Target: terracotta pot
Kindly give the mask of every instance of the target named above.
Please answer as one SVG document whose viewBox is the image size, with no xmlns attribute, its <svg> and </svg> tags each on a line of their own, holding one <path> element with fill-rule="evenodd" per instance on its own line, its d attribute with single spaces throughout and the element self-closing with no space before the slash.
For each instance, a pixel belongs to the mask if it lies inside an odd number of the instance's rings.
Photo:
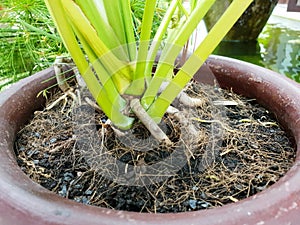
<svg viewBox="0 0 300 225">
<path fill-rule="evenodd" d="M 11 225 L 74 225 L 131 224 L 170 224 L 174 225 L 191 224 L 211 225 L 216 224 L 228 225 L 239 224 L 299 224 L 300 218 L 300 114 L 300 85 L 279 74 L 257 66 L 228 58 L 212 56 L 207 62 L 222 87 L 231 88 L 238 93 L 257 99 L 263 105 L 274 112 L 280 121 L 294 136 L 298 150 L 296 162 L 287 174 L 271 187 L 249 198 L 219 208 L 192 212 L 172 214 L 153 214 L 116 211 L 110 209 L 88 206 L 65 199 L 47 190 L 29 179 L 21 170 L 16 162 L 13 147 L 16 132 L 29 120 L 33 112 L 42 106 L 44 101 L 42 97 L 36 98 L 37 93 L 54 82 L 53 80 L 46 83 L 41 82 L 54 75 L 52 68 L 20 81 L 9 89 L 1 93 L 0 104 L 0 224 Z M 195 78 L 200 77 L 198 73 Z"/>
<path fill-rule="evenodd" d="M 243 14 L 239 20 L 235 23 L 232 29 L 228 32 L 223 40 L 226 41 L 255 41 L 265 25 L 271 14 L 278 1 L 279 0 L 255 0 L 247 9 Z M 233 0 L 220 0 L 215 3 L 204 18 L 204 20 L 208 30 L 210 30 L 217 21 Z"/>
</svg>

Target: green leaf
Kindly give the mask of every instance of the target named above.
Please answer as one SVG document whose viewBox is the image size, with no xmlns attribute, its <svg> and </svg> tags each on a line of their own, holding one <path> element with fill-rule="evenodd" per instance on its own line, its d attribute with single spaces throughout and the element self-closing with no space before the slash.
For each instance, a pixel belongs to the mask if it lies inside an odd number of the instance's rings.
<svg viewBox="0 0 300 225">
<path fill-rule="evenodd" d="M 131 61 L 136 59 L 136 46 L 132 44 L 135 43 L 134 33 L 133 29 L 133 25 L 130 8 L 130 0 L 121 0 L 123 1 L 117 0 L 112 1 L 110 0 L 102 0 L 105 11 L 107 18 L 108 21 L 118 38 L 122 47 L 123 47 L 126 52 L 128 57 L 128 61 Z"/>
<path fill-rule="evenodd" d="M 91 24 L 94 28 L 96 30 L 97 34 L 107 46 L 110 49 L 114 49 L 118 48 L 118 52 L 116 51 L 114 52 L 119 59 L 122 60 L 129 60 L 129 57 L 122 47 L 121 49 L 120 45 L 121 47 L 122 45 L 115 32 L 108 22 L 106 17 L 106 13 L 102 13 L 105 9 L 99 5 L 99 1 L 93 0 L 76 0 L 76 2 L 80 7 L 83 12 L 88 19 Z"/>
<path fill-rule="evenodd" d="M 118 101 L 121 101 L 119 97 L 112 94 L 110 98 L 107 97 L 110 95 L 100 83 L 96 77 L 94 72 L 91 67 L 86 60 L 86 58 L 79 45 L 73 29 L 69 22 L 64 6 L 71 7 L 68 9 L 73 9 L 76 7 L 74 2 L 65 0 L 45 0 L 46 4 L 56 23 L 63 40 L 68 50 L 72 56 L 74 61 L 76 64 L 81 75 L 85 81 L 89 90 L 99 105 L 105 113 L 111 120 L 115 125 L 123 129 L 129 129 L 133 123 L 134 119 L 126 116 L 122 114 L 119 106 L 123 104 Z M 85 46 L 89 42 L 87 42 L 81 37 Z M 93 52 L 89 52 L 90 57 Z M 86 48 L 87 51 L 91 51 L 90 49 Z M 64 4 L 61 4 L 61 1 L 64 1 Z M 107 85 L 107 82 L 104 83 Z M 108 90 L 112 92 L 114 91 Z"/>
<path fill-rule="evenodd" d="M 97 33 L 88 20 L 77 4 L 76 4 L 71 0 L 63 0 L 63 6 L 66 13 L 70 21 L 75 28 L 80 33 L 82 37 L 93 50 L 102 63 L 105 68 L 111 75 L 116 87 L 120 93 L 124 93 L 130 84 L 131 80 L 131 76 L 133 72 L 130 64 L 120 61 L 106 45 L 101 38 L 98 37 Z"/>
<path fill-rule="evenodd" d="M 242 14 L 246 10 L 253 0 L 234 0 L 218 21 L 211 30 L 206 37 L 200 44 L 196 50 L 185 63 L 167 87 L 150 107 L 148 112 L 151 117 L 161 119 L 166 110 L 171 103 L 185 86 L 191 79 L 208 57 L 222 40 L 227 33 Z"/>
<path fill-rule="evenodd" d="M 197 4 L 195 9 L 187 20 L 182 27 L 178 30 L 174 39 L 171 43 L 166 43 L 167 47 L 164 48 L 160 57 L 158 67 L 155 72 L 154 76 L 149 85 L 142 99 L 142 104 L 144 108 L 148 109 L 153 102 L 162 83 L 164 81 L 170 70 L 172 70 L 174 66 L 174 62 L 182 48 L 188 40 L 190 36 L 215 1 L 216 0 L 204 0 Z"/>
<path fill-rule="evenodd" d="M 157 1 L 150 0 L 146 0 L 145 5 L 142 23 L 141 26 L 141 31 L 139 45 L 137 60 L 136 64 L 136 68 L 133 81 L 132 82 L 131 86 L 127 91 L 128 94 L 141 95 L 144 91 L 144 87 L 145 79 L 144 81 L 146 62 L 147 58 L 151 32 L 152 28 L 152 24 L 155 10 L 156 2 Z"/>
</svg>

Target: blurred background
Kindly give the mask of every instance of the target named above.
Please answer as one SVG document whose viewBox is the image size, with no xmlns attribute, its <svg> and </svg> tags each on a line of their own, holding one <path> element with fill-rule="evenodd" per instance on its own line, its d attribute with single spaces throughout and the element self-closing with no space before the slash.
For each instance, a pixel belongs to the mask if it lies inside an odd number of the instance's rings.
<svg viewBox="0 0 300 225">
<path fill-rule="evenodd" d="M 49 15 L 43 0 L 3 0 L 0 4 L 0 91 L 6 88 L 13 83 L 36 72 L 51 66 L 56 56 L 67 53 Z M 255 29 L 251 27 L 249 35 L 244 27 L 237 27 L 234 40 L 227 38 L 218 46 L 214 53 L 215 54 L 226 56 L 239 59 L 256 64 L 288 76 L 298 82 L 300 82 L 300 12 L 292 12 L 288 11 L 288 0 L 271 0 L 270 12 L 262 29 L 254 40 L 245 40 L 244 36 L 251 36 Z M 142 8 L 145 1 L 139 0 L 131 0 L 133 16 L 137 27 L 142 16 Z M 155 18 L 154 29 L 157 28 L 169 1 L 167 0 L 161 0 Z M 199 41 L 207 32 L 209 26 L 207 21 L 203 21 L 199 26 L 197 37 Z M 270 2 L 263 0 L 256 0 L 253 4 L 254 9 L 263 2 Z M 296 9 L 300 8 L 299 0 L 289 0 L 295 1 Z M 222 0 L 223 4 L 233 0 Z M 245 18 L 236 24 L 243 24 Z M 263 16 L 257 14 L 257 20 Z M 217 11 L 214 8 L 211 15 Z"/>
</svg>

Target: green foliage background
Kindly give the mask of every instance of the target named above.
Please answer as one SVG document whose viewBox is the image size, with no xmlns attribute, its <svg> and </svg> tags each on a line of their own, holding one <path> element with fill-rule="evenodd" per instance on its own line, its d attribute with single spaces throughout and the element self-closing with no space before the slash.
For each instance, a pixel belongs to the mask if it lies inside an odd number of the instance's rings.
<svg viewBox="0 0 300 225">
<path fill-rule="evenodd" d="M 43 0 L 5 0 L 1 3 L 0 20 L 0 90 L 12 83 L 47 67 L 53 62 L 56 56 L 66 52 L 61 40 L 56 31 Z"/>
</svg>

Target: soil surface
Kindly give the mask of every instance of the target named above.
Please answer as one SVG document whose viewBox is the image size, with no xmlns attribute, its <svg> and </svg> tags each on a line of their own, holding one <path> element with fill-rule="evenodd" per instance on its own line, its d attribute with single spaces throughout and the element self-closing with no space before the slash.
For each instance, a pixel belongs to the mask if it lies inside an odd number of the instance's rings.
<svg viewBox="0 0 300 225">
<path fill-rule="evenodd" d="M 195 108 L 178 107 L 188 122 L 183 126 L 173 115 L 165 115 L 160 125 L 174 144 L 170 146 L 155 141 L 143 125 L 137 122 L 131 132 L 117 131 L 110 126 L 105 115 L 98 111 L 84 100 L 89 94 L 81 90 L 78 104 L 69 96 L 55 104 L 51 109 L 35 112 L 34 117 L 19 133 L 15 143 L 15 150 L 19 166 L 32 180 L 63 197 L 85 204 L 121 210 L 161 213 L 180 212 L 213 208 L 241 200 L 264 190 L 277 181 L 286 173 L 293 164 L 295 157 L 295 147 L 291 138 L 284 131 L 270 112 L 256 103 L 255 99 L 247 99 L 219 88 L 191 83 L 187 93 L 191 96 L 203 99 L 203 106 Z M 63 95 L 59 90 L 48 98 L 48 106 Z M 192 134 L 187 133 L 190 125 L 196 132 Z"/>
</svg>

